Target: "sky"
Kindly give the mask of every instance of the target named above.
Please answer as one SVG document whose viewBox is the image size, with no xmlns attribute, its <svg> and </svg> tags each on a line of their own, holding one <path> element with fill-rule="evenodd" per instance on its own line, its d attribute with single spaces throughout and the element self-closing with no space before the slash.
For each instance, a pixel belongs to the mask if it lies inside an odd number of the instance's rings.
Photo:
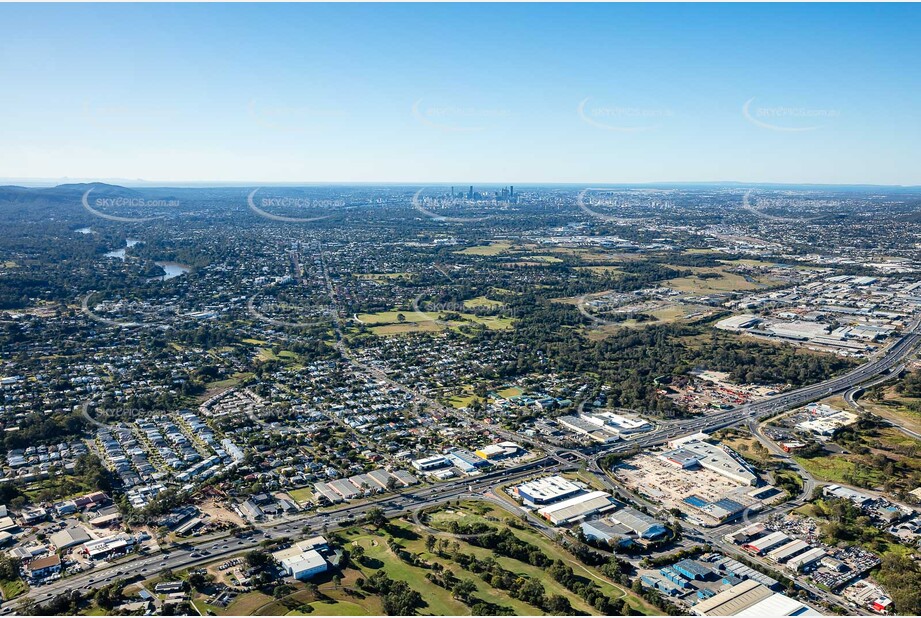
<svg viewBox="0 0 921 618">
<path fill-rule="evenodd" d="M 0 176 L 6 179 L 121 179 L 160 182 L 250 182 L 549 183 L 760 182 L 921 185 L 921 5 L 746 4 L 137 4 L 4 4 L 0 8 Z"/>
</svg>

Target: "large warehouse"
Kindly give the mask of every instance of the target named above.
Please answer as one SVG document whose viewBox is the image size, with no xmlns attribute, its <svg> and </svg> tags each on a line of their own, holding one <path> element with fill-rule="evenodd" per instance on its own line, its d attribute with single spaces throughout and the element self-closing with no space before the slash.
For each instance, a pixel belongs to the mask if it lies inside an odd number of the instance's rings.
<svg viewBox="0 0 921 618">
<path fill-rule="evenodd" d="M 555 525 L 562 525 L 581 520 L 589 516 L 609 511 L 617 507 L 617 504 L 608 493 L 600 491 L 593 491 L 564 500 L 542 508 L 538 511 L 540 515 Z"/>
<path fill-rule="evenodd" d="M 695 605 L 690 609 L 696 616 L 748 616 L 752 618 L 766 616 L 817 616 L 822 615 L 800 602 L 785 595 L 774 592 L 769 588 L 753 580 L 746 580 Z"/>
<path fill-rule="evenodd" d="M 536 505 L 550 504 L 574 496 L 582 491 L 581 487 L 561 476 L 549 476 L 524 483 L 514 488 L 515 494 L 524 501 Z"/>
</svg>

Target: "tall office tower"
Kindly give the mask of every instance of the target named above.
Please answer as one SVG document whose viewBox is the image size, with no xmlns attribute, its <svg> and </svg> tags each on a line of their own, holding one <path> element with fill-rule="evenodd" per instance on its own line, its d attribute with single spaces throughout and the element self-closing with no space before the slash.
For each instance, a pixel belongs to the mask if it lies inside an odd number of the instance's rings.
<svg viewBox="0 0 921 618">
<path fill-rule="evenodd" d="M 451 188 L 451 198 L 454 198 L 455 196 L 455 189 L 453 185 Z"/>
<path fill-rule="evenodd" d="M 472 184 L 469 188 L 468 195 L 468 199 L 473 200 L 474 198 L 474 193 Z"/>
</svg>

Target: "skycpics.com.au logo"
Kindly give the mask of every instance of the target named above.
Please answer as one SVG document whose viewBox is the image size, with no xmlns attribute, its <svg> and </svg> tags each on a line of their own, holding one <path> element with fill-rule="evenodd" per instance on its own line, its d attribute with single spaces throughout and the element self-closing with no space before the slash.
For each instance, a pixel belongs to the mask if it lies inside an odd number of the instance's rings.
<svg viewBox="0 0 921 618">
<path fill-rule="evenodd" d="M 830 121 L 840 117 L 840 111 L 833 109 L 813 109 L 802 107 L 776 106 L 766 107 L 754 106 L 757 97 L 752 97 L 743 104 L 742 113 L 746 120 L 757 126 L 770 130 L 782 132 L 805 132 L 812 131 L 822 128 Z"/>
<path fill-rule="evenodd" d="M 247 112 L 257 125 L 265 129 L 287 133 L 309 131 L 321 129 L 332 121 L 347 118 L 346 112 L 338 107 L 309 105 L 303 106 L 278 106 L 264 105 L 253 99 L 247 106 Z"/>
<path fill-rule="evenodd" d="M 278 198 L 264 197 L 259 200 L 260 206 L 256 206 L 255 194 L 261 189 L 257 188 L 248 195 L 247 202 L 250 209 L 256 214 L 267 219 L 281 222 L 294 223 L 305 223 L 318 221 L 329 218 L 332 215 L 327 215 L 311 217 L 294 217 L 275 214 L 264 209 L 266 208 L 288 208 L 301 209 L 316 206 L 309 198 L 284 197 Z"/>
<path fill-rule="evenodd" d="M 445 132 L 479 132 L 485 130 L 489 124 L 498 119 L 505 119 L 511 116 L 510 112 L 504 109 L 449 105 L 426 105 L 421 98 L 413 103 L 411 110 L 413 117 L 423 125 Z"/>
<path fill-rule="evenodd" d="M 640 218 L 634 218 L 621 217 L 604 214 L 593 209 L 589 204 L 593 199 L 587 195 L 594 193 L 612 193 L 612 189 L 598 188 L 585 188 L 577 196 L 577 204 L 580 210 L 594 218 L 605 222 L 614 223 L 628 223 L 643 220 Z M 619 205 L 616 199 L 612 198 L 604 200 L 596 200 L 601 205 L 615 207 Z"/>
<path fill-rule="evenodd" d="M 425 207 L 421 195 L 425 190 L 424 188 L 418 190 L 413 196 L 411 202 L 413 209 L 430 218 L 438 222 L 453 223 L 470 223 L 483 221 L 488 219 L 492 216 L 474 217 L 461 217 L 441 215 Z M 432 198 L 430 203 L 425 204 L 431 207 L 446 206 L 456 206 L 466 202 L 452 197 L 449 199 L 444 199 Z"/>
<path fill-rule="evenodd" d="M 665 120 L 675 116 L 674 111 L 667 109 L 616 105 L 610 106 L 591 104 L 591 97 L 585 97 L 577 107 L 577 114 L 582 121 L 596 128 L 614 132 L 634 133 L 652 130 L 660 128 Z"/>
<path fill-rule="evenodd" d="M 82 204 L 85 210 L 98 217 L 112 221 L 130 223 L 143 223 L 163 218 L 162 215 L 143 217 L 132 217 L 110 214 L 98 209 L 127 208 L 145 210 L 168 208 L 176 208 L 179 204 L 179 200 L 154 200 L 135 197 L 99 197 L 92 200 L 92 206 L 89 197 L 94 189 L 90 188 L 82 195 Z"/>
</svg>

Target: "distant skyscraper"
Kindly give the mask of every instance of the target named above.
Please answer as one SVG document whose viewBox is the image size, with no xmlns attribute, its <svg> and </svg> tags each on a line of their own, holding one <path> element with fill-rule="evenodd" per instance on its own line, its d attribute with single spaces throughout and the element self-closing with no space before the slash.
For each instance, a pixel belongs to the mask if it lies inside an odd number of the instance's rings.
<svg viewBox="0 0 921 618">
<path fill-rule="evenodd" d="M 472 184 L 469 188 L 468 195 L 468 199 L 473 200 L 474 198 L 474 192 Z"/>
</svg>

